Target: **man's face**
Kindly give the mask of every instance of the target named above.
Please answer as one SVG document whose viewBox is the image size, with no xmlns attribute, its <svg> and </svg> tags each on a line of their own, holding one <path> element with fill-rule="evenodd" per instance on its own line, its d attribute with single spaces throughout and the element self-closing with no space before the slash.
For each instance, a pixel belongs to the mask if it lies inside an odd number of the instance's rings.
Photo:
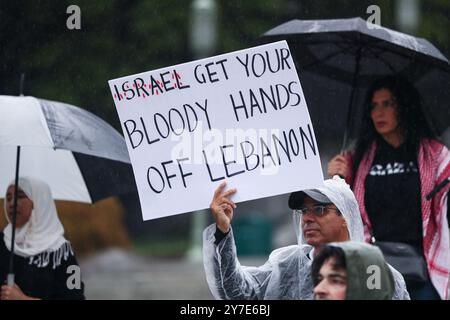
<svg viewBox="0 0 450 320">
<path fill-rule="evenodd" d="M 316 216 L 309 210 L 306 214 L 302 214 L 301 221 L 301 228 L 303 233 L 303 237 L 308 244 L 314 247 L 317 247 L 323 244 L 331 242 L 337 242 L 349 240 L 348 229 L 344 218 L 339 212 L 334 204 L 322 204 L 307 196 L 304 201 L 303 207 L 310 208 L 319 205 L 325 205 L 326 208 L 322 216 Z"/>
<path fill-rule="evenodd" d="M 314 289 L 314 298 L 317 300 L 346 300 L 347 278 L 347 274 L 346 270 L 341 268 L 339 269 L 334 268 L 335 258 L 331 256 L 329 259 L 325 260 L 319 272 L 318 278 L 318 282 Z"/>
</svg>

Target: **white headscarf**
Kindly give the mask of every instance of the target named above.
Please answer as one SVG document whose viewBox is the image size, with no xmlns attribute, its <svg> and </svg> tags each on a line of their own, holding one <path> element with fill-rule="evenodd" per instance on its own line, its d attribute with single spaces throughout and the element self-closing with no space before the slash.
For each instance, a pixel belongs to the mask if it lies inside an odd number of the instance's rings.
<svg viewBox="0 0 450 320">
<path fill-rule="evenodd" d="M 26 224 L 20 228 L 16 228 L 14 253 L 23 257 L 31 257 L 44 252 L 51 252 L 59 249 L 68 241 L 63 237 L 64 229 L 58 217 L 54 201 L 52 197 L 50 187 L 44 182 L 33 178 L 25 177 L 20 177 L 18 184 L 19 188 L 24 192 L 33 203 L 33 209 L 30 218 Z M 9 223 L 4 230 L 4 241 L 7 248 L 11 251 L 11 244 L 12 226 L 9 220 L 6 208 L 6 200 L 5 202 L 5 214 Z M 10 185 L 14 185 L 14 181 Z"/>
</svg>

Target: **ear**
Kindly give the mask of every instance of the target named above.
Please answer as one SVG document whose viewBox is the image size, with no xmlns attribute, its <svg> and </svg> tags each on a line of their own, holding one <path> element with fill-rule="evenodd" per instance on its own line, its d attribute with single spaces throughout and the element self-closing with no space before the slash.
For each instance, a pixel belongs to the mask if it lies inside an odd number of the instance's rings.
<svg viewBox="0 0 450 320">
<path fill-rule="evenodd" d="M 343 217 L 342 220 L 343 220 L 342 223 L 342 227 L 346 229 L 348 229 L 348 226 L 346 221 Z"/>
<path fill-rule="evenodd" d="M 348 227 L 347 223 L 345 219 L 343 219 L 342 226 L 343 230 L 344 228 L 347 235 L 347 240 L 350 240 L 350 231 Z"/>
</svg>

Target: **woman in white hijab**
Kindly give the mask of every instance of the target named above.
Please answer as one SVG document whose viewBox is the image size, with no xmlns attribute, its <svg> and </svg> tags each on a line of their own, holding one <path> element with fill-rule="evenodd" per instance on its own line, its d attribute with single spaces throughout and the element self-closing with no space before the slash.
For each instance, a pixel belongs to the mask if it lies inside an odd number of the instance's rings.
<svg viewBox="0 0 450 320">
<path fill-rule="evenodd" d="M 21 299 L 84 299 L 84 287 L 80 277 L 79 267 L 70 244 L 64 237 L 64 229 L 58 217 L 54 201 L 49 186 L 44 182 L 36 179 L 20 177 L 18 185 L 17 202 L 16 231 L 14 249 L 14 264 L 15 286 L 2 285 L 0 299 L 4 300 Z M 0 282 L 4 284 L 7 277 L 11 247 L 12 226 L 10 222 L 12 218 L 14 198 L 14 183 L 8 187 L 5 199 L 5 214 L 9 223 L 0 235 Z"/>
</svg>

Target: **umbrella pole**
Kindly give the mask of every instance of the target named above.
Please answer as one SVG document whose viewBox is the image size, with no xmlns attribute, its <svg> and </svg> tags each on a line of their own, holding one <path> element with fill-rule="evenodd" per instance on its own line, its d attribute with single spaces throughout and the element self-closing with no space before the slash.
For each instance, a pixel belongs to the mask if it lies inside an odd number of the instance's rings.
<svg viewBox="0 0 450 320">
<path fill-rule="evenodd" d="M 18 95 L 23 96 L 24 96 L 23 91 L 24 93 L 24 85 L 25 77 L 25 73 L 22 73 L 20 77 L 20 94 Z"/>
<path fill-rule="evenodd" d="M 352 80 L 352 89 L 350 99 L 349 107 L 347 112 L 347 116 L 345 129 L 343 142 L 341 148 L 341 153 L 343 153 L 344 152 L 348 142 L 349 128 L 349 127 L 351 123 L 351 118 L 353 110 L 353 106 L 355 97 L 355 90 L 357 78 L 358 75 L 360 70 L 361 50 L 362 50 L 361 46 L 359 46 L 356 53 L 355 69 Z"/>
<path fill-rule="evenodd" d="M 16 225 L 17 211 L 17 205 L 18 183 L 19 172 L 20 156 L 20 146 L 17 146 L 16 162 L 15 181 L 14 200 L 13 207 L 13 215 L 11 223 L 12 224 L 11 247 L 8 273 L 7 278 L 7 285 L 12 287 L 15 282 L 14 267 L 14 258 L 15 236 Z M 23 96 L 25 76 L 25 73 L 22 73 L 20 77 L 20 96 Z"/>
<path fill-rule="evenodd" d="M 15 182 L 13 210 L 13 214 L 11 223 L 12 225 L 11 248 L 9 264 L 9 271 L 7 277 L 7 286 L 13 286 L 15 282 L 14 271 L 14 257 L 15 235 L 16 224 L 17 212 L 17 203 L 18 187 L 19 171 L 20 157 L 20 153 L 21 147 L 17 145 L 16 165 L 15 178 Z"/>
</svg>

